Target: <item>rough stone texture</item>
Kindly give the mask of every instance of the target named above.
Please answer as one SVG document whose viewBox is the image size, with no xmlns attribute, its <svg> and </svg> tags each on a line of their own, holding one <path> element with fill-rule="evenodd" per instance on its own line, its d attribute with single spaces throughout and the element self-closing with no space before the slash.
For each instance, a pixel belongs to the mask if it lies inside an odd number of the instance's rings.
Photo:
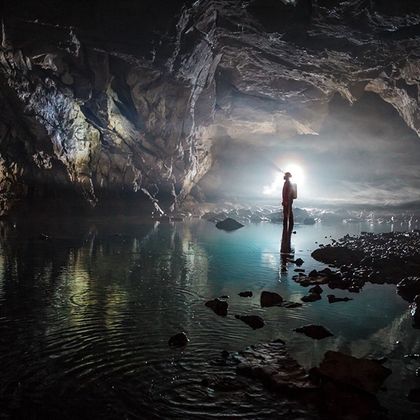
<svg viewBox="0 0 420 420">
<path fill-rule="evenodd" d="M 331 351 L 327 351 L 319 367 L 319 373 L 324 376 L 345 385 L 349 385 L 363 391 L 370 393 L 376 393 L 380 388 L 387 377 L 391 374 L 391 370 L 386 368 L 376 361 L 367 359 L 359 359 L 339 352 Z"/>
<path fill-rule="evenodd" d="M 95 1 L 65 3 L 44 0 L 39 2 L 20 1 L 18 5 L 3 4 L 0 54 L 0 213 L 5 213 L 19 200 L 56 196 L 60 192 L 66 196 L 73 195 L 94 207 L 109 198 L 127 196 L 151 200 L 157 212 L 168 209 L 185 198 L 217 159 L 213 140 L 220 132 L 227 138 L 273 133 L 280 139 L 299 134 L 316 134 L 328 112 L 328 104 L 336 93 L 352 104 L 366 92 L 373 92 L 396 109 L 407 125 L 420 135 L 420 123 L 418 87 L 420 83 L 419 36 L 420 16 L 415 0 L 408 1 L 397 7 L 382 0 L 297 2 L 252 0 L 248 2 L 237 0 L 161 1 L 123 2 L 123 8 Z"/>
</svg>

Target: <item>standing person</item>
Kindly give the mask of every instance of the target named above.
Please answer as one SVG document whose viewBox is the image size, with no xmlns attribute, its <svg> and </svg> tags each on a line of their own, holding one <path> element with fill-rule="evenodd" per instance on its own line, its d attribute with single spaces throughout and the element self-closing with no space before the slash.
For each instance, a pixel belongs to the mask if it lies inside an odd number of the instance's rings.
<svg viewBox="0 0 420 420">
<path fill-rule="evenodd" d="M 293 212 L 292 207 L 294 198 L 296 198 L 296 185 L 291 183 L 290 179 L 293 175 L 289 172 L 284 173 L 284 180 L 285 180 L 282 192 L 283 219 L 283 226 L 286 231 L 291 234 L 294 224 Z"/>
</svg>

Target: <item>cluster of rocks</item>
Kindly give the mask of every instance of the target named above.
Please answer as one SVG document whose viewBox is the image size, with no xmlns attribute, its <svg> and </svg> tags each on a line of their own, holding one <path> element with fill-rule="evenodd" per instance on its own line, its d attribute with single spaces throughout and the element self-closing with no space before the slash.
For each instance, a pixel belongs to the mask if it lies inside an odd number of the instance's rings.
<svg viewBox="0 0 420 420">
<path fill-rule="evenodd" d="M 337 288 L 356 293 L 368 282 L 379 284 L 397 284 L 397 291 L 403 298 L 411 303 L 410 307 L 414 327 L 420 328 L 420 280 L 418 276 L 420 272 L 420 231 L 412 232 L 394 232 L 378 234 L 364 232 L 359 236 L 353 236 L 347 235 L 337 241 L 332 239 L 332 245 L 321 246 L 312 253 L 312 258 L 338 268 L 335 272 L 329 268 L 318 272 L 314 270 L 308 276 L 301 272 L 293 278 L 303 286 L 318 285 L 324 284 L 333 289 Z M 319 290 L 310 289 L 309 295 L 304 298 L 307 302 L 320 299 Z M 337 298 L 333 295 L 327 295 L 330 303 L 347 300 L 351 298 Z"/>
<path fill-rule="evenodd" d="M 219 389 L 221 385 L 226 392 L 226 382 L 230 390 L 235 391 L 240 386 L 242 391 L 246 391 L 247 385 L 240 378 L 244 377 L 260 382 L 269 389 L 284 398 L 290 398 L 300 403 L 302 412 L 302 418 L 311 418 L 315 413 L 315 418 L 384 418 L 384 411 L 380 406 L 375 395 L 391 372 L 378 361 L 374 360 L 356 358 L 339 352 L 327 351 L 320 366 L 307 371 L 288 353 L 286 345 L 283 340 L 276 340 L 270 343 L 258 344 L 239 352 L 231 353 L 224 351 L 219 362 L 224 366 L 234 366 L 238 377 L 225 380 L 219 377 L 214 381 L 208 379 L 201 381 L 203 385 Z"/>
</svg>

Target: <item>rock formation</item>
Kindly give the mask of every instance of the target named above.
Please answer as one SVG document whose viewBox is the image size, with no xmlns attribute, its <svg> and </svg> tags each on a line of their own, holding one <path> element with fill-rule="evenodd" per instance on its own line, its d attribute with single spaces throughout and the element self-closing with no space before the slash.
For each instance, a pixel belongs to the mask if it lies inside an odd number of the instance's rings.
<svg viewBox="0 0 420 420">
<path fill-rule="evenodd" d="M 408 126 L 420 136 L 419 96 L 420 70 L 419 49 L 420 13 L 415 0 L 399 5 L 381 0 L 339 1 L 328 0 L 308 1 L 217 0 L 120 2 L 108 5 L 103 2 L 56 2 L 45 0 L 37 3 L 22 1 L 17 5 L 2 4 L 0 69 L 0 214 L 6 214 L 16 203 L 56 198 L 84 202 L 95 208 L 116 198 L 151 204 L 158 213 L 172 209 L 192 192 L 199 194 L 198 182 L 222 158 L 217 139 L 240 139 L 272 132 L 280 139 L 297 134 L 316 134 L 328 112 L 328 104 L 337 93 L 352 104 L 367 92 L 372 92 L 394 107 Z"/>
</svg>

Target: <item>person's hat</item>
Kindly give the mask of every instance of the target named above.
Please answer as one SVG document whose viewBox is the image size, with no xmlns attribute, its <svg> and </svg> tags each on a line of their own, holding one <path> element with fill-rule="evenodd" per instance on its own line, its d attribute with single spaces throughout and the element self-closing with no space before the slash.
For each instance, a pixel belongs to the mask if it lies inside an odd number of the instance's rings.
<svg viewBox="0 0 420 420">
<path fill-rule="evenodd" d="M 290 172 L 286 172 L 284 175 L 285 178 L 289 178 L 293 176 L 292 175 Z"/>
</svg>

